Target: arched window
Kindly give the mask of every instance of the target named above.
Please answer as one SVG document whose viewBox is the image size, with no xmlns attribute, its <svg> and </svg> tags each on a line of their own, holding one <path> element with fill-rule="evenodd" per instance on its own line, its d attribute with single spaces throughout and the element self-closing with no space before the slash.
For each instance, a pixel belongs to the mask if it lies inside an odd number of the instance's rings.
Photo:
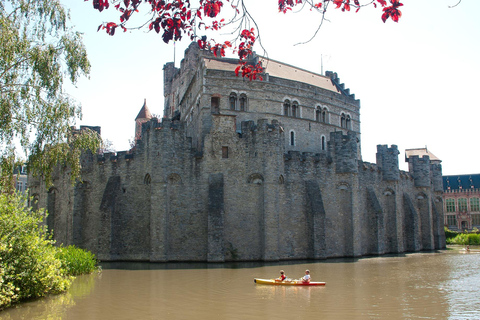
<svg viewBox="0 0 480 320">
<path fill-rule="evenodd" d="M 290 144 L 291 146 L 295 146 L 295 133 L 294 131 L 290 131 Z"/>
<path fill-rule="evenodd" d="M 296 118 L 299 117 L 299 110 L 298 103 L 297 101 L 293 101 L 292 106 L 292 117 Z"/>
<path fill-rule="evenodd" d="M 289 101 L 288 99 L 284 101 L 284 114 L 285 116 L 289 116 L 290 114 L 290 107 L 291 109 L 290 99 Z"/>
<path fill-rule="evenodd" d="M 181 184 L 182 182 L 182 180 L 180 176 L 176 173 L 171 173 L 167 178 L 167 183 L 172 184 Z"/>
<path fill-rule="evenodd" d="M 215 114 L 218 114 L 220 109 L 220 97 L 216 96 L 212 96 L 211 99 L 211 112 Z"/>
<path fill-rule="evenodd" d="M 144 178 L 144 184 L 146 185 L 150 185 L 151 183 L 151 177 L 149 173 L 147 173 Z"/>
<path fill-rule="evenodd" d="M 326 150 L 326 140 L 325 136 L 322 136 L 321 139 L 321 150 L 324 151 Z"/>
<path fill-rule="evenodd" d="M 246 111 L 247 109 L 247 98 L 246 94 L 241 94 L 240 97 L 239 101 L 240 107 L 240 111 Z"/>
<path fill-rule="evenodd" d="M 345 128 L 352 130 L 351 129 L 351 119 L 350 115 L 347 115 L 346 118 Z"/>
<path fill-rule="evenodd" d="M 344 113 L 342 113 L 341 116 L 341 120 L 340 122 L 341 128 L 346 128 L 346 117 Z"/>
<path fill-rule="evenodd" d="M 255 173 L 251 175 L 247 178 L 247 183 L 252 184 L 262 185 L 264 183 L 264 179 L 262 175 L 258 173 Z"/>
<path fill-rule="evenodd" d="M 328 110 L 327 108 L 323 108 L 322 112 L 321 119 L 322 122 L 326 123 L 330 122 L 328 120 Z"/>
<path fill-rule="evenodd" d="M 315 121 L 320 122 L 322 118 L 321 115 L 322 117 L 322 112 L 320 107 L 318 106 L 317 105 L 315 112 Z"/>
<path fill-rule="evenodd" d="M 236 93 L 232 92 L 229 97 L 229 102 L 231 111 L 232 110 L 236 110 L 237 98 L 237 97 Z"/>
</svg>

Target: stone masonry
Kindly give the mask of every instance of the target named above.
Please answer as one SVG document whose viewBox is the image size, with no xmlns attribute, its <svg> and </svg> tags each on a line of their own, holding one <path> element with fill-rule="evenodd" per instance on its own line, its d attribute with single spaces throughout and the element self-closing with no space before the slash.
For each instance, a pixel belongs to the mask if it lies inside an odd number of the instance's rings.
<svg viewBox="0 0 480 320">
<path fill-rule="evenodd" d="M 164 91 L 165 103 L 163 119 L 150 118 L 140 124 L 141 133 L 134 148 L 127 152 L 82 155 L 82 181 L 72 187 L 67 169 L 58 167 L 54 179 L 54 186 L 47 189 L 42 181 L 31 180 L 30 187 L 36 206 L 46 207 L 50 214 L 47 223 L 58 243 L 72 244 L 91 250 L 102 261 L 273 261 L 295 259 L 317 259 L 374 255 L 446 248 L 443 230 L 442 179 L 441 166 L 425 157 L 409 157 L 409 172 L 399 171 L 397 146 L 378 145 L 376 164 L 363 162 L 361 157 L 360 104 L 333 72 L 320 75 L 259 56 L 250 57 L 255 61 L 261 61 L 265 69 L 264 81 L 249 81 L 234 75 L 236 61 L 216 58 L 191 44 L 179 69 L 169 62 L 164 66 Z"/>
</svg>

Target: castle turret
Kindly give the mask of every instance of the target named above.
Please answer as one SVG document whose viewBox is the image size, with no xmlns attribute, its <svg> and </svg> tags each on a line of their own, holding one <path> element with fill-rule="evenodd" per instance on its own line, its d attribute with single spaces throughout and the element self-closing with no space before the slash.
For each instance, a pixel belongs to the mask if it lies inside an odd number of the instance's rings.
<svg viewBox="0 0 480 320">
<path fill-rule="evenodd" d="M 146 100 L 145 98 L 144 103 L 144 104 L 135 119 L 136 124 L 135 129 L 135 140 L 137 140 L 141 139 L 142 125 L 143 123 L 147 122 L 153 117 L 148 108 L 146 104 Z"/>
<path fill-rule="evenodd" d="M 426 148 L 419 148 L 415 149 L 405 149 L 405 161 L 409 163 L 409 171 L 412 175 L 414 179 L 416 187 L 430 187 L 435 180 L 435 189 L 439 189 L 441 191 L 439 179 L 438 175 L 441 174 L 441 165 L 440 167 L 441 160 L 439 159 Z M 433 175 L 432 174 L 432 169 L 434 170 Z"/>
<path fill-rule="evenodd" d="M 398 181 L 400 176 L 398 157 L 399 152 L 397 145 L 392 145 L 391 148 L 388 148 L 387 145 L 377 145 L 376 162 L 378 166 L 382 173 L 382 179 L 385 181 Z"/>
<path fill-rule="evenodd" d="M 330 133 L 330 137 L 329 146 L 330 154 L 334 160 L 336 164 L 336 173 L 354 173 L 358 172 L 358 148 L 357 135 L 353 131 L 349 131 L 346 136 L 340 131 Z"/>
</svg>

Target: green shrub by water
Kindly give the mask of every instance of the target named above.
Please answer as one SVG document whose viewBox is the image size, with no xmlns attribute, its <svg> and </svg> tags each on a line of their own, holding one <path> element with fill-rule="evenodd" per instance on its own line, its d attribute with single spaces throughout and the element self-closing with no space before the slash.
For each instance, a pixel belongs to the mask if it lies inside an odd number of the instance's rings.
<svg viewBox="0 0 480 320">
<path fill-rule="evenodd" d="M 66 275 L 61 265 L 61 261 L 55 257 L 57 251 L 41 224 L 43 217 L 41 213 L 32 211 L 25 207 L 25 197 L 15 194 L 0 194 L 0 310 L 22 300 L 40 297 L 53 293 L 59 293 L 68 289 L 71 283 L 71 278 Z"/>
<path fill-rule="evenodd" d="M 25 207 L 26 197 L 16 194 L 0 194 L 0 310 L 20 301 L 63 292 L 69 288 L 75 275 L 92 272 L 95 268 L 96 262 L 95 257 L 90 253 L 74 247 L 58 248 L 54 246 L 54 242 L 48 234 L 42 222 L 46 216 L 41 212 L 34 212 L 29 208 Z"/>
<path fill-rule="evenodd" d="M 457 234 L 453 237 L 447 238 L 446 239 L 447 244 L 468 245 L 480 245 L 480 235 L 475 233 L 455 233 Z"/>
<path fill-rule="evenodd" d="M 455 238 L 459 233 L 459 232 L 449 230 L 447 227 L 444 227 L 446 240 L 447 240 L 447 244 L 448 244 L 448 240 L 451 239 Z"/>
<path fill-rule="evenodd" d="M 73 276 L 90 273 L 94 272 L 97 268 L 97 261 L 94 254 L 88 251 L 72 246 L 67 247 L 62 247 L 58 248 L 57 256 L 62 262 L 62 267 L 68 275 L 73 275 Z"/>
</svg>

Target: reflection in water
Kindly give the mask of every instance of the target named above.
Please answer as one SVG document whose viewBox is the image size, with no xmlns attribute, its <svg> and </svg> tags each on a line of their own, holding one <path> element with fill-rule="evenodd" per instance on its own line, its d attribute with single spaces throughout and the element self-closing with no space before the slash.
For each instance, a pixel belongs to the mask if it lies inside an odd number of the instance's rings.
<svg viewBox="0 0 480 320">
<path fill-rule="evenodd" d="M 98 274 L 92 274 L 83 276 L 77 278 L 68 292 L 60 295 L 52 295 L 42 299 L 24 303 L 10 309 L 0 312 L 0 320 L 14 320 L 18 319 L 33 320 L 45 320 L 43 319 L 56 320 L 67 319 L 67 312 L 70 308 L 75 306 L 75 302 L 89 295 L 92 291 Z"/>
<path fill-rule="evenodd" d="M 322 319 L 465 319 L 480 318 L 480 298 L 476 292 L 480 282 L 479 268 L 480 254 L 461 254 L 457 251 L 446 251 L 439 253 L 421 253 L 398 256 L 367 258 L 354 261 L 340 260 L 330 260 L 314 263 L 309 262 L 225 264 L 116 264 L 104 265 L 104 270 L 100 274 L 78 277 L 68 293 L 28 303 L 0 313 L 0 319 L 57 319 L 68 320 L 101 319 Z M 290 278 L 300 278 L 308 267 L 313 281 L 327 281 L 326 287 L 303 287 L 255 285 L 252 278 L 267 278 L 276 277 L 280 269 L 284 269 Z"/>
</svg>

